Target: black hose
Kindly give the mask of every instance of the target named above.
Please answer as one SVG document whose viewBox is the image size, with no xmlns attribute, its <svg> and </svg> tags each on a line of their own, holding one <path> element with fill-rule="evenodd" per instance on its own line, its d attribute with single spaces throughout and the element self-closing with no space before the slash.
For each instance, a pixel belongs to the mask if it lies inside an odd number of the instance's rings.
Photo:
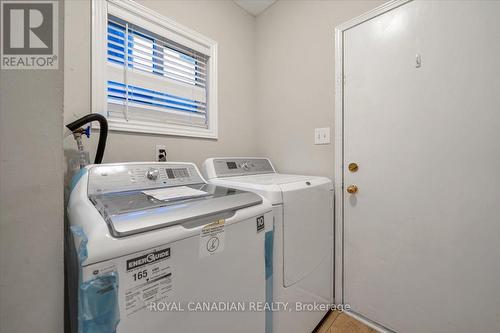
<svg viewBox="0 0 500 333">
<path fill-rule="evenodd" d="M 106 144 L 107 137 L 108 131 L 108 125 L 107 121 L 105 117 L 99 114 L 92 113 L 82 117 L 66 125 L 67 128 L 73 132 L 78 129 L 84 125 L 93 121 L 98 121 L 100 125 L 100 131 L 98 145 L 94 163 L 99 165 L 102 161 Z"/>
</svg>

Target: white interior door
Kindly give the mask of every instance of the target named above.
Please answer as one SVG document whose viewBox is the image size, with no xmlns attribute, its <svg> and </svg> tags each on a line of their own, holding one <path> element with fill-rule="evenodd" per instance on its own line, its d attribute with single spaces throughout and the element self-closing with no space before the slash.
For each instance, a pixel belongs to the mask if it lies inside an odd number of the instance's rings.
<svg viewBox="0 0 500 333">
<path fill-rule="evenodd" d="M 359 189 L 355 195 L 343 192 L 344 264 L 344 302 L 350 304 L 354 311 L 392 330 L 403 333 L 440 332 L 500 332 L 500 1 L 417 1 L 405 4 L 343 32 L 344 96 L 343 120 L 344 188 L 354 183 Z M 353 162 L 358 163 L 359 171 L 351 173 L 346 166 Z"/>
</svg>

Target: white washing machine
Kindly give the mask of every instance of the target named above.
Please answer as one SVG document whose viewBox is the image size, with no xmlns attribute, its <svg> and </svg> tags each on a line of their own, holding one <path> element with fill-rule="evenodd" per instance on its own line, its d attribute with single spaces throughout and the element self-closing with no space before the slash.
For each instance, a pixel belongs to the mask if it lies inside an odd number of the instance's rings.
<svg viewBox="0 0 500 333">
<path fill-rule="evenodd" d="M 329 179 L 322 177 L 282 174 L 276 172 L 270 160 L 265 158 L 209 158 L 203 164 L 202 171 L 210 183 L 237 189 L 252 191 L 259 194 L 270 201 L 273 206 L 274 225 L 273 304 L 275 311 L 279 306 L 276 302 L 286 302 L 289 308 L 273 312 L 272 327 L 273 333 L 310 333 L 317 325 L 328 311 L 317 307 L 311 311 L 311 305 L 331 305 L 333 300 L 333 185 Z M 307 310 L 300 306 L 308 303 Z"/>
<path fill-rule="evenodd" d="M 68 260 L 74 272 L 70 276 L 70 294 L 73 306 L 73 324 L 78 323 L 78 332 L 156 333 L 231 332 L 238 326 L 238 332 L 256 333 L 265 331 L 265 311 L 251 311 L 249 302 L 265 302 L 265 229 L 272 230 L 272 206 L 254 193 L 207 184 L 193 163 L 164 163 L 133 163 L 93 165 L 81 170 L 71 194 L 68 206 L 68 214 L 75 252 L 68 253 Z"/>
</svg>

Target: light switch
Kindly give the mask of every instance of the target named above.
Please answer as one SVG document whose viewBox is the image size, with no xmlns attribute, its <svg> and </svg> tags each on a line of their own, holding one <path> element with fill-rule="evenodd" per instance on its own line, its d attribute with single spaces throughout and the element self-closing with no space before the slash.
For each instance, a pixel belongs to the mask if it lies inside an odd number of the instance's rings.
<svg viewBox="0 0 500 333">
<path fill-rule="evenodd" d="M 316 145 L 326 144 L 330 144 L 330 127 L 326 127 L 324 128 L 315 128 L 315 134 L 314 132 L 315 138 L 315 140 L 314 141 Z"/>
</svg>

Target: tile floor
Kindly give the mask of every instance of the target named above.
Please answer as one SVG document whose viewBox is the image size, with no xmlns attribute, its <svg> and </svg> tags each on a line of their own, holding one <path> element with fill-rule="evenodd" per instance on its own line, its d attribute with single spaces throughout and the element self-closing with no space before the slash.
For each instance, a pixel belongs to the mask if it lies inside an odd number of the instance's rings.
<svg viewBox="0 0 500 333">
<path fill-rule="evenodd" d="M 341 313 L 336 311 L 332 311 L 329 315 L 323 322 L 321 326 L 314 333 L 376 333 L 377 331 L 369 327 L 344 313 Z"/>
</svg>

